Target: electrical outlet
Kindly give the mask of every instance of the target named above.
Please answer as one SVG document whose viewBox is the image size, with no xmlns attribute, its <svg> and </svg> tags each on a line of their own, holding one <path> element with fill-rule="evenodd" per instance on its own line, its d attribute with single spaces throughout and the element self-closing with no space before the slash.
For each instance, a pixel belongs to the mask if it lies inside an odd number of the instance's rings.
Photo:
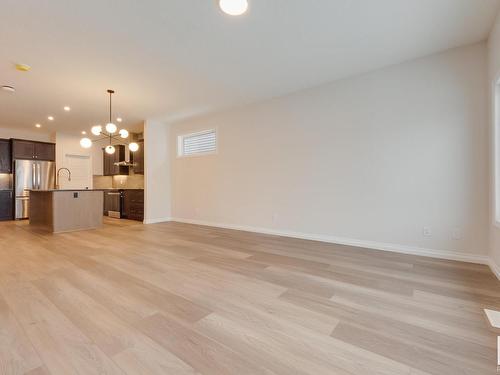
<svg viewBox="0 0 500 375">
<path fill-rule="evenodd" d="M 422 233 L 424 237 L 432 237 L 432 231 L 431 227 L 429 227 L 425 226 L 427 227 L 423 227 Z"/>
<path fill-rule="evenodd" d="M 452 239 L 457 240 L 461 240 L 462 238 L 462 231 L 460 227 L 456 227 L 452 229 L 452 234 L 451 232 L 452 238 Z"/>
</svg>

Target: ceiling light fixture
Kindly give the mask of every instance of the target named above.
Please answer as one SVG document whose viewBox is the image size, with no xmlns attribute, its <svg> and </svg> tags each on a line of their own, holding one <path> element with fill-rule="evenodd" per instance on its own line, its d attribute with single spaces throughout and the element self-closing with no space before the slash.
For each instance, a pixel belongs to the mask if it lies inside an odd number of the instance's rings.
<svg viewBox="0 0 500 375">
<path fill-rule="evenodd" d="M 115 120 L 120 123 L 122 122 L 122 118 L 120 117 L 119 117 Z"/>
<path fill-rule="evenodd" d="M 66 106 L 62 109 L 64 109 L 64 111 L 68 112 L 72 109 L 68 106 Z"/>
<path fill-rule="evenodd" d="M 88 138 L 85 137 L 80 140 L 80 143 L 81 147 L 86 148 L 90 148 L 92 145 L 92 141 Z"/>
<path fill-rule="evenodd" d="M 109 122 L 111 123 L 106 124 L 106 126 L 105 128 L 108 133 L 112 134 L 116 133 L 117 129 L 117 126 L 113 123 Z"/>
<path fill-rule="evenodd" d="M 54 119 L 54 117 L 53 116 L 49 116 L 46 118 L 50 121 L 53 121 Z"/>
<path fill-rule="evenodd" d="M 134 152 L 138 150 L 139 149 L 139 145 L 137 143 L 133 142 L 129 144 L 129 147 L 130 151 Z"/>
<path fill-rule="evenodd" d="M 16 91 L 14 87 L 13 86 L 3 85 L 5 86 L 1 86 L 2 91 L 8 92 L 10 93 L 14 93 Z"/>
<path fill-rule="evenodd" d="M 229 15 L 234 16 L 238 16 L 244 14 L 248 9 L 248 0 L 219 0 L 219 6 L 223 12 Z"/>
<path fill-rule="evenodd" d="M 96 136 L 102 136 L 102 137 L 94 141 L 98 142 L 104 140 L 108 141 L 109 143 L 105 148 L 105 152 L 109 154 L 115 154 L 115 148 L 111 143 L 120 144 L 125 139 L 129 137 L 129 133 L 127 129 L 122 129 L 118 130 L 118 128 L 112 121 L 112 95 L 116 92 L 108 88 L 107 93 L 108 91 L 109 96 L 109 121 L 106 125 L 103 131 L 102 125 L 96 125 L 91 128 L 91 133 Z M 93 142 L 90 138 L 82 138 L 80 141 L 80 145 L 84 148 L 90 148 Z M 139 145 L 134 142 L 128 144 L 129 150 L 133 152 L 137 151 L 139 149 Z M 120 123 L 120 117 L 116 120 Z M 86 134 L 86 132 L 82 130 L 82 134 Z M 116 134 L 118 131 L 118 135 Z"/>
<path fill-rule="evenodd" d="M 108 145 L 107 147 L 106 145 L 105 152 L 108 154 L 114 154 L 115 152 L 115 147 L 112 145 Z"/>
<path fill-rule="evenodd" d="M 101 135 L 102 131 L 102 126 L 100 125 L 96 125 L 91 128 L 92 135 L 93 134 L 97 136 Z"/>
<path fill-rule="evenodd" d="M 41 128 L 41 124 L 38 123 L 36 124 L 35 125 L 36 128 Z"/>
<path fill-rule="evenodd" d="M 88 133 L 86 131 L 82 131 L 81 133 L 82 135 L 86 135 Z"/>
</svg>

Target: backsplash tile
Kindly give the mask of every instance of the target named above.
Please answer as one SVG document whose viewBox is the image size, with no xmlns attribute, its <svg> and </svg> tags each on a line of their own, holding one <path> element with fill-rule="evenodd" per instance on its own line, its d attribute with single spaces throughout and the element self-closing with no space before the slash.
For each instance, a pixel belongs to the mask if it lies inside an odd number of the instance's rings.
<svg viewBox="0 0 500 375">
<path fill-rule="evenodd" d="M 130 175 L 128 176 L 114 176 L 112 177 L 113 181 L 113 188 L 122 188 L 139 189 L 143 189 L 144 187 L 144 176 L 142 175 Z"/>
<path fill-rule="evenodd" d="M 93 178 L 93 187 L 96 189 L 105 189 L 109 188 L 120 189 L 144 189 L 144 175 L 114 176 L 99 176 L 95 175 Z"/>
</svg>

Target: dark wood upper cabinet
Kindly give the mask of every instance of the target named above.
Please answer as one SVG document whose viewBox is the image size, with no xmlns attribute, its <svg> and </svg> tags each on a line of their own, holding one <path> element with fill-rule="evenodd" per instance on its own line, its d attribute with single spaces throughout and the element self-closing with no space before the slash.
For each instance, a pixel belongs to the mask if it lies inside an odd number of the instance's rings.
<svg viewBox="0 0 500 375">
<path fill-rule="evenodd" d="M 12 143 L 12 154 L 14 159 L 34 159 L 35 153 L 35 143 L 30 141 L 17 140 L 13 140 Z"/>
<path fill-rule="evenodd" d="M 55 159 L 55 144 L 49 143 L 35 143 L 35 158 L 38 160 L 43 160 L 54 161 Z"/>
<path fill-rule="evenodd" d="M 129 167 L 123 166 L 118 166 L 114 164 L 125 160 L 125 145 L 115 145 L 115 154 L 107 154 L 103 148 L 103 176 L 125 175 L 129 175 Z"/>
<path fill-rule="evenodd" d="M 0 139 L 0 173 L 11 173 L 12 171 L 11 147 L 11 143 L 10 140 L 4 139 Z"/>
<path fill-rule="evenodd" d="M 13 218 L 13 192 L 8 190 L 4 190 L 6 191 L 0 191 L 0 220 L 12 220 Z"/>
<path fill-rule="evenodd" d="M 135 174 L 144 174 L 144 141 L 141 141 L 137 142 L 140 148 L 135 152 L 131 152 L 131 162 L 135 164 L 133 168 Z"/>
<path fill-rule="evenodd" d="M 31 141 L 13 139 L 12 142 L 12 154 L 14 159 L 31 159 L 36 160 L 55 161 L 55 144 L 51 143 Z"/>
</svg>

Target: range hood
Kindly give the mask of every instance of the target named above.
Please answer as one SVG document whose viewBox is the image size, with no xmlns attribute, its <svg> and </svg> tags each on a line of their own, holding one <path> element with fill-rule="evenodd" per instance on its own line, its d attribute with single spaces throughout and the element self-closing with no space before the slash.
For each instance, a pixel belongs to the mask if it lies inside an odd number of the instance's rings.
<svg viewBox="0 0 500 375">
<path fill-rule="evenodd" d="M 115 162 L 114 165 L 117 166 L 132 167 L 137 166 L 137 163 L 132 163 L 128 161 L 122 161 L 120 162 Z"/>
</svg>

